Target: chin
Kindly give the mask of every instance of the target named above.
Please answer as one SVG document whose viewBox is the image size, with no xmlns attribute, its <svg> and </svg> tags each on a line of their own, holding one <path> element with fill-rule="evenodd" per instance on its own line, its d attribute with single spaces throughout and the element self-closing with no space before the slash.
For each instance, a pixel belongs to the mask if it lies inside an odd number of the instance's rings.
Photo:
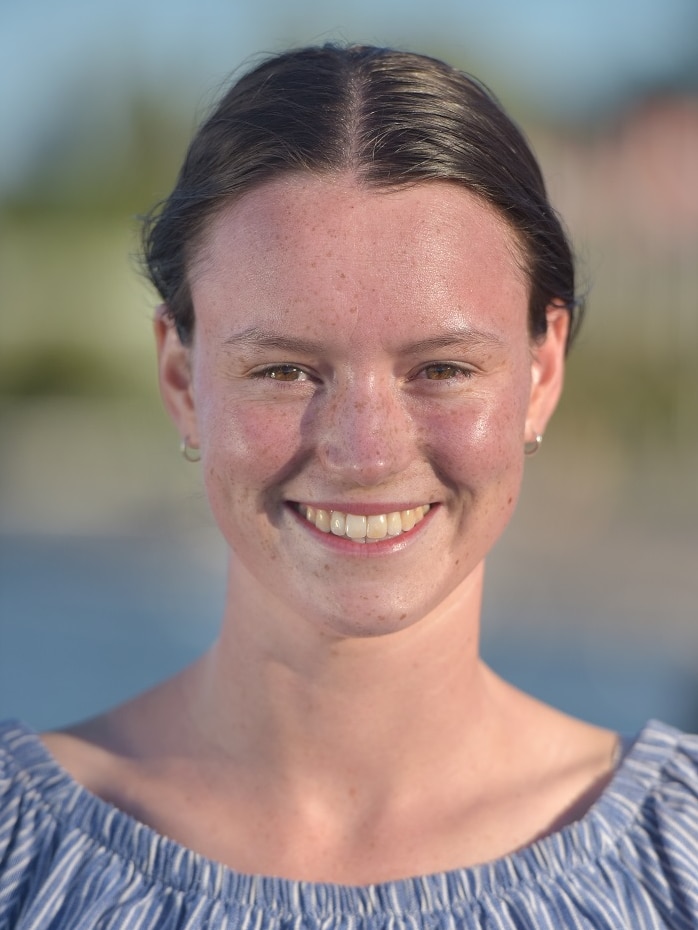
<svg viewBox="0 0 698 930">
<path fill-rule="evenodd" d="M 326 633 L 341 638 L 370 639 L 400 633 L 424 623 L 436 608 L 450 598 L 450 592 L 421 590 L 417 596 L 413 590 L 392 597 L 388 596 L 383 586 L 379 591 L 369 584 L 359 592 L 355 591 L 345 597 L 341 597 L 327 609 L 321 623 Z M 315 604 L 316 612 L 319 605 Z"/>
<path fill-rule="evenodd" d="M 341 639 L 371 639 L 400 633 L 418 623 L 421 618 L 411 617 L 405 612 L 398 614 L 388 612 L 382 613 L 377 612 L 371 613 L 365 612 L 361 617 L 354 617 L 344 615 L 340 617 L 328 617 L 325 623 L 327 633 Z"/>
</svg>

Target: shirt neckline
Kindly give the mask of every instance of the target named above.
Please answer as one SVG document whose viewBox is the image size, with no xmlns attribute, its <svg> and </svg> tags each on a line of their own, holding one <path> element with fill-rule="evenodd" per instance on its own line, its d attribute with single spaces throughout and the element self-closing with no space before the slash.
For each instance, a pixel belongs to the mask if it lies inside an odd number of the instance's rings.
<svg viewBox="0 0 698 930">
<path fill-rule="evenodd" d="M 151 880 L 186 893 L 195 885 L 201 894 L 220 899 L 242 910 L 260 908 L 286 914 L 315 913 L 320 917 L 340 911 L 358 914 L 430 912 L 445 909 L 455 912 L 486 896 L 502 897 L 521 886 L 551 881 L 610 853 L 638 816 L 648 792 L 657 784 L 662 770 L 682 734 L 674 728 L 651 719 L 632 741 L 623 740 L 625 751 L 608 785 L 583 817 L 517 851 L 484 864 L 362 886 L 319 883 L 241 873 L 212 860 L 163 835 L 90 792 L 59 765 L 34 730 L 15 720 L 0 726 L 0 740 L 9 750 L 18 778 L 57 825 L 127 862 Z"/>
</svg>

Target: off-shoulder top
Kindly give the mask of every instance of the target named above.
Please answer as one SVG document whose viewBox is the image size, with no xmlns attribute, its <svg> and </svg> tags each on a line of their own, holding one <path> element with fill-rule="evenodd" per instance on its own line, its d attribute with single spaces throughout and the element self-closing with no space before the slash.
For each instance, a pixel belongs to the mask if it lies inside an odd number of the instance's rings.
<svg viewBox="0 0 698 930">
<path fill-rule="evenodd" d="M 607 789 L 583 818 L 517 852 L 483 865 L 360 887 L 240 874 L 163 836 L 90 793 L 58 766 L 35 733 L 16 721 L 0 725 L 0 930 L 299 930 L 457 930 L 617 930 L 698 929 L 698 739 L 656 722 L 647 724 L 626 753 Z"/>
</svg>

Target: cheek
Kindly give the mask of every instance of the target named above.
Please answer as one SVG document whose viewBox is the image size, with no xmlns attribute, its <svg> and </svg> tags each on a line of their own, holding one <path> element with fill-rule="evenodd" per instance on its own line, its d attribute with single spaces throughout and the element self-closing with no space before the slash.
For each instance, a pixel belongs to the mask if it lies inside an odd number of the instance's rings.
<svg viewBox="0 0 698 930">
<path fill-rule="evenodd" d="M 517 393 L 470 398 L 467 403 L 449 411 L 443 411 L 432 419 L 430 435 L 435 456 L 451 479 L 470 486 L 496 482 L 509 473 L 521 473 L 523 466 L 523 438 L 526 409 L 525 397 Z"/>
<path fill-rule="evenodd" d="M 228 497 L 244 496 L 250 492 L 259 492 L 271 487 L 293 468 L 301 453 L 301 412 L 293 405 L 240 404 L 221 398 L 199 410 L 199 423 L 205 474 L 209 493 L 219 494 L 222 487 Z"/>
</svg>

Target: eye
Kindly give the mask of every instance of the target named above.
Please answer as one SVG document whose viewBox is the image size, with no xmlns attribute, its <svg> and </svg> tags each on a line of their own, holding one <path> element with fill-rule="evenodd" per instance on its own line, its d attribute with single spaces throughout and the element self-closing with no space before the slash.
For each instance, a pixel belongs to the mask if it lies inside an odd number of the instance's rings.
<svg viewBox="0 0 698 930">
<path fill-rule="evenodd" d="M 309 380 L 309 374 L 302 369 L 296 366 L 289 364 L 280 364 L 265 368 L 255 373 L 255 377 L 287 382 L 304 381 Z"/>
<path fill-rule="evenodd" d="M 428 380 L 437 381 L 443 381 L 464 378 L 470 378 L 473 373 L 471 369 L 462 367 L 454 364 L 438 362 L 430 364 L 421 369 L 417 377 L 423 377 Z"/>
</svg>

